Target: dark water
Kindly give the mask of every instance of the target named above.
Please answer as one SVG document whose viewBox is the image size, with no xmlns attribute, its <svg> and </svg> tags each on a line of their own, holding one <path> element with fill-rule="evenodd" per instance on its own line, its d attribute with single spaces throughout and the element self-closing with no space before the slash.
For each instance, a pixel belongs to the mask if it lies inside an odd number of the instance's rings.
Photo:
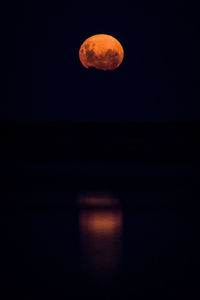
<svg viewBox="0 0 200 300">
<path fill-rule="evenodd" d="M 96 298 L 109 297 L 113 299 L 117 297 L 135 297 L 140 300 L 150 296 L 169 299 L 193 297 L 197 290 L 198 282 L 199 250 L 199 214 L 194 212 L 171 210 L 137 210 L 132 208 L 123 210 L 119 207 L 87 208 L 67 209 L 26 209 L 22 211 L 4 211 L 0 216 L 4 230 L 1 236 L 1 283 L 9 299 L 13 295 L 18 295 L 25 299 L 65 299 L 69 297 L 76 298 Z"/>
<path fill-rule="evenodd" d="M 18 125 L 7 126 L 1 135 L 1 155 L 0 224 L 1 228 L 0 243 L 0 267 L 1 299 L 116 299 L 199 299 L 199 271 L 200 261 L 199 230 L 200 226 L 199 183 L 199 156 L 200 150 L 197 140 L 197 126 L 184 124 L 176 126 L 172 124 L 112 125 L 75 125 Z"/>
</svg>

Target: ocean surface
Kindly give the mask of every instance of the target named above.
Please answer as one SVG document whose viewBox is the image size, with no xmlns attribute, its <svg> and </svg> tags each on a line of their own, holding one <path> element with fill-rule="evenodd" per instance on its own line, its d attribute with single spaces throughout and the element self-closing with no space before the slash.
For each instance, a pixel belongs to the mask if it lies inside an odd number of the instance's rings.
<svg viewBox="0 0 200 300">
<path fill-rule="evenodd" d="M 1 244 L 0 266 L 1 299 L 19 298 L 24 299 L 143 299 L 151 298 L 160 299 L 199 299 L 199 271 L 200 261 L 199 230 L 200 226 L 199 181 L 200 148 L 198 141 L 200 125 L 193 123 L 31 123 L 13 123 L 1 123 L 0 173 L 1 177 L 0 202 Z"/>
</svg>

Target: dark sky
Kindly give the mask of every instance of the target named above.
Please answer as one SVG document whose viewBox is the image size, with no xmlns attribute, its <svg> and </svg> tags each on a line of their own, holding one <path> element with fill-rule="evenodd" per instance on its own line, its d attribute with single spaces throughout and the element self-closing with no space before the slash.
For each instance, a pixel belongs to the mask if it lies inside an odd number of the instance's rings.
<svg viewBox="0 0 200 300">
<path fill-rule="evenodd" d="M 125 1 L 97 1 L 85 2 L 69 1 L 33 0 L 13 1 L 7 3 L 2 31 L 2 44 L 5 48 L 4 60 L 6 79 L 6 97 L 1 97 L 0 119 L 19 120 L 79 121 L 86 120 L 104 121 L 169 120 L 198 120 L 200 107 L 199 76 L 199 60 L 200 46 L 198 9 L 192 3 L 188 4 L 184 1 Z M 122 65 L 114 71 L 107 72 L 84 68 L 79 61 L 78 51 L 83 41 L 90 36 L 98 33 L 103 33 L 111 35 L 118 39 L 124 47 L 125 56 Z"/>
</svg>

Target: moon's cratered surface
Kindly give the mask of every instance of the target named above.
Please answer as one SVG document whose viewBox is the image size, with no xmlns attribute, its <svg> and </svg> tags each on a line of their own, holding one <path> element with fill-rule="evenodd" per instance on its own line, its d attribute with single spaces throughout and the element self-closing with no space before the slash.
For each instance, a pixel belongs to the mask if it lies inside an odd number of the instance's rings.
<svg viewBox="0 0 200 300">
<path fill-rule="evenodd" d="M 113 70 L 119 66 L 122 62 L 124 57 L 124 51 L 122 46 L 118 40 L 113 37 L 109 35 L 103 34 L 98 34 L 93 36 L 92 36 L 85 40 L 81 46 L 79 52 L 79 57 L 81 62 L 85 68 L 93 67 L 97 69 L 104 70 Z"/>
</svg>

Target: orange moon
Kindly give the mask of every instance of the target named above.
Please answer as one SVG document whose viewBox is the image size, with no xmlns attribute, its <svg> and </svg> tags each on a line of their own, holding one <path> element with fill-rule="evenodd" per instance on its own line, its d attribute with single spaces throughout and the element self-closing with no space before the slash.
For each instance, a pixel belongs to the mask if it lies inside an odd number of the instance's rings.
<svg viewBox="0 0 200 300">
<path fill-rule="evenodd" d="M 86 39 L 81 46 L 79 52 L 79 58 L 83 66 L 86 68 L 92 67 L 97 69 L 104 70 L 113 70 L 117 68 L 122 62 L 124 57 L 124 51 L 122 46 L 118 40 L 113 37 L 109 35 L 103 34 L 97 34 Z"/>
</svg>

